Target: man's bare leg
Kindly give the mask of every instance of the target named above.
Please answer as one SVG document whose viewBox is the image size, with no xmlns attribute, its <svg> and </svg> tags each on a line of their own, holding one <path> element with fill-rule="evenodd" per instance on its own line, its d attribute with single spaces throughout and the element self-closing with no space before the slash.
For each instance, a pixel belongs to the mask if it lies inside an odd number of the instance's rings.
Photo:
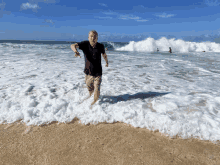
<svg viewBox="0 0 220 165">
<path fill-rule="evenodd" d="M 92 91 L 88 90 L 89 92 L 89 96 L 84 99 L 80 102 L 80 104 L 86 100 L 90 98 L 94 91 L 95 90 L 90 90 Z"/>
<path fill-rule="evenodd" d="M 95 78 L 94 85 L 94 100 L 91 104 L 91 108 L 93 104 L 94 105 L 98 100 L 100 95 L 100 90 L 101 80 L 101 76 L 99 76 Z"/>
<path fill-rule="evenodd" d="M 95 89 L 94 94 L 94 100 L 91 104 L 91 105 L 95 104 L 98 100 L 100 95 L 100 91 L 97 89 Z"/>
<path fill-rule="evenodd" d="M 88 99 L 89 98 L 90 98 L 94 91 L 93 77 L 89 76 L 90 75 L 85 75 L 85 82 L 87 86 L 87 88 L 89 92 L 89 96 L 84 99 L 83 100 L 82 102 Z"/>
</svg>

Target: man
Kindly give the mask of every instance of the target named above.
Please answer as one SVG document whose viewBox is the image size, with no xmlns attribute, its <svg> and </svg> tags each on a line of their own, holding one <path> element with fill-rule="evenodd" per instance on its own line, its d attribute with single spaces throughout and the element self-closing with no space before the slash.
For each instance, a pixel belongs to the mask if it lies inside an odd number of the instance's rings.
<svg viewBox="0 0 220 165">
<path fill-rule="evenodd" d="M 87 88 L 89 92 L 89 97 L 85 98 L 87 99 L 91 96 L 94 91 L 94 100 L 91 104 L 91 106 L 96 103 L 100 95 L 100 88 L 102 77 L 101 55 L 101 53 L 106 62 L 106 67 L 108 67 L 108 61 L 107 56 L 105 52 L 104 45 L 100 43 L 97 42 L 98 38 L 98 33 L 94 30 L 93 30 L 89 32 L 89 34 L 88 41 L 84 41 L 74 44 L 71 45 L 71 49 L 75 52 L 75 57 L 79 57 L 78 56 L 81 58 L 79 53 L 76 48 L 78 48 L 82 50 L 84 54 L 85 62 L 85 67 L 84 71 L 85 75 L 85 82 L 87 86 Z"/>
</svg>

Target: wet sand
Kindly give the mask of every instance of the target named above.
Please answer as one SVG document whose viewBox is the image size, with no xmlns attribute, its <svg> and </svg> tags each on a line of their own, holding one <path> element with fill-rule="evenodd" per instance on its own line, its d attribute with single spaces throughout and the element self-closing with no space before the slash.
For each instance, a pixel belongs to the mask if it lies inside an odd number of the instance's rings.
<svg viewBox="0 0 220 165">
<path fill-rule="evenodd" d="M 91 124 L 85 125 L 80 123 L 80 120 L 76 119 L 69 123 L 60 123 L 54 122 L 47 125 L 35 126 L 27 126 L 21 122 L 17 122 L 9 125 L 3 124 L 0 125 L 0 164 L 3 165 L 156 165 L 154 164 L 163 165 L 216 165 L 220 164 L 220 144 L 215 144 L 209 141 L 204 141 L 196 139 L 183 139 L 176 137 L 172 139 L 164 135 L 157 131 L 153 132 L 143 128 L 135 128 L 129 125 L 119 122 L 111 124 L 105 123 L 100 123 L 96 125 Z"/>
</svg>

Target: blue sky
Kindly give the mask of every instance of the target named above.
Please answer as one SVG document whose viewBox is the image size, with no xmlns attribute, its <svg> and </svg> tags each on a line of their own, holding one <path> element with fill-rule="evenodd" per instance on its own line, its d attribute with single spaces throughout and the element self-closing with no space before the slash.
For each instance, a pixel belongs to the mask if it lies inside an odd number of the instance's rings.
<svg viewBox="0 0 220 165">
<path fill-rule="evenodd" d="M 0 0 L 0 39 L 38 40 L 52 40 L 77 41 L 86 40 L 88 37 L 88 31 L 95 29 L 99 34 L 98 41 L 122 41 L 127 42 L 132 40 L 137 41 L 149 37 L 157 38 L 163 36 L 174 38 L 183 38 L 189 36 L 201 36 L 206 37 L 215 35 L 216 36 L 220 36 L 220 0 L 186 0 L 182 1 L 172 0 L 160 0 L 142 1 L 138 0 L 132 1 L 119 1 L 113 0 L 104 2 L 95 0 L 91 1 L 50 0 Z"/>
</svg>

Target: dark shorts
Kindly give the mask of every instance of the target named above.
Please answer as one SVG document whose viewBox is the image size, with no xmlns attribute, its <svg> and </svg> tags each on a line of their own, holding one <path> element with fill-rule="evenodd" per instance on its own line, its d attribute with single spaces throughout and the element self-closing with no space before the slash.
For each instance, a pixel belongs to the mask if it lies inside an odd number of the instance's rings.
<svg viewBox="0 0 220 165">
<path fill-rule="evenodd" d="M 96 90 L 100 91 L 100 87 L 102 79 L 102 76 L 95 76 L 97 77 L 89 75 L 85 75 L 85 82 L 89 91 Z"/>
</svg>

